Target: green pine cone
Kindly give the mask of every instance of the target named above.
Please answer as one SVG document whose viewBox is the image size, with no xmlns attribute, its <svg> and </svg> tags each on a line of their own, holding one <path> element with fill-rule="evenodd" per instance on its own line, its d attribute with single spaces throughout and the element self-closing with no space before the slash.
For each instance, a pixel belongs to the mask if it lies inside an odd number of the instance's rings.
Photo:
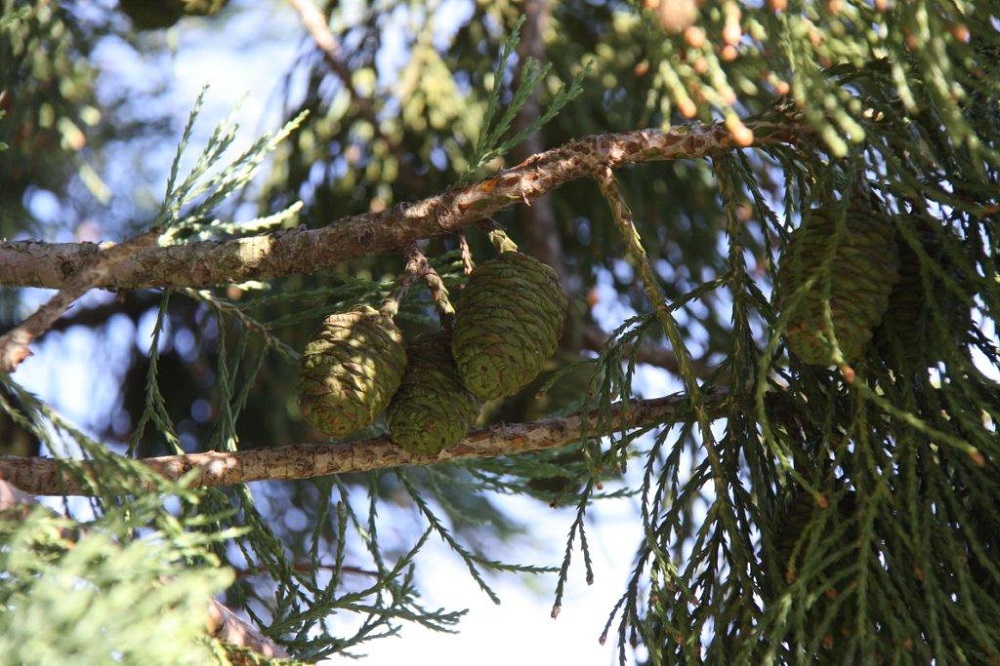
<svg viewBox="0 0 1000 666">
<path fill-rule="evenodd" d="M 136 30 L 155 30 L 168 28 L 174 25 L 184 14 L 191 15 L 204 16 L 217 13 L 227 4 L 229 0 L 119 0 L 119 9 L 128 16 Z"/>
<path fill-rule="evenodd" d="M 863 356 L 865 349 L 888 307 L 890 293 L 899 279 L 899 258 L 891 221 L 852 208 L 848 213 L 843 233 L 838 239 L 836 221 L 825 209 L 814 209 L 804 213 L 801 226 L 793 232 L 784 251 L 778 273 L 776 289 L 779 308 L 789 311 L 786 337 L 792 352 L 809 364 L 828 365 L 834 362 L 834 337 L 845 361 L 854 362 Z M 824 319 L 827 283 L 833 331 L 829 330 Z M 836 243 L 826 275 L 820 272 L 831 243 Z M 815 277 L 808 291 L 796 302 L 800 290 Z"/>
<path fill-rule="evenodd" d="M 775 587 L 785 593 L 789 590 L 786 586 L 797 582 L 810 592 L 794 594 L 792 604 L 808 604 L 805 609 L 814 627 L 826 619 L 833 601 L 843 594 L 855 594 L 849 577 L 845 578 L 844 571 L 856 561 L 857 553 L 852 549 L 838 545 L 857 543 L 858 531 L 854 522 L 858 508 L 856 496 L 851 490 L 837 497 L 828 497 L 832 504 L 823 509 L 810 494 L 797 486 L 786 495 L 776 523 L 777 527 L 774 543 L 784 580 Z M 848 602 L 838 610 L 822 642 L 823 652 L 816 655 L 821 663 L 827 663 L 832 650 L 843 644 L 843 638 L 851 633 L 854 627 L 851 616 L 846 610 L 851 607 Z M 841 539 L 832 549 L 829 543 L 814 539 L 816 529 L 825 534 L 840 533 Z M 800 574 L 805 574 L 809 579 L 801 581 Z M 813 521 L 823 521 L 818 525 L 813 525 Z M 814 566 L 818 562 L 823 562 L 821 567 Z"/>
<path fill-rule="evenodd" d="M 549 266 L 527 255 L 517 252 L 504 252 L 496 259 L 482 263 L 472 272 L 467 285 L 458 298 L 452 349 L 459 372 L 466 387 L 478 398 L 484 401 L 514 394 L 533 380 L 556 349 L 565 317 L 566 301 L 555 273 Z"/>
<path fill-rule="evenodd" d="M 967 304 L 954 297 L 938 298 L 942 292 L 941 278 L 932 275 L 930 291 L 925 288 L 922 275 L 921 260 L 917 252 L 901 235 L 897 242 L 900 258 L 899 281 L 891 292 L 888 308 L 882 323 L 875 333 L 875 343 L 878 350 L 896 370 L 920 372 L 941 360 L 947 352 L 962 344 L 957 340 L 969 324 L 969 310 Z M 914 216 L 908 222 L 913 224 L 918 242 L 930 261 L 947 271 L 952 267 L 942 247 L 942 238 L 929 226 L 938 222 Z M 931 310 L 932 306 L 940 309 L 943 321 L 935 319 Z M 957 241 L 946 231 L 946 240 Z"/>
<path fill-rule="evenodd" d="M 306 346 L 301 358 L 298 393 L 302 415 L 314 426 L 331 437 L 343 437 L 369 426 L 388 403 L 400 384 L 407 361 L 401 332 L 389 317 L 367 306 L 350 312 L 334 314 L 325 319 L 317 335 Z"/>
<path fill-rule="evenodd" d="M 394 442 L 407 451 L 417 454 L 435 454 L 454 445 L 463 438 L 478 416 L 480 404 L 463 386 L 450 351 L 450 341 L 445 333 L 417 337 L 407 348 L 409 363 L 399 388 L 387 409 L 386 415 L 390 433 Z"/>
</svg>

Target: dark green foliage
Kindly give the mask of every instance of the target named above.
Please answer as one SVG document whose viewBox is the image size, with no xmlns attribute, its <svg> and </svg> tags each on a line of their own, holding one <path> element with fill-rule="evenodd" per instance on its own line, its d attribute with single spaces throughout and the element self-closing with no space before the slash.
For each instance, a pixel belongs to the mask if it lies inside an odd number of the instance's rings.
<svg viewBox="0 0 1000 666">
<path fill-rule="evenodd" d="M 807 364 L 826 365 L 840 359 L 847 363 L 856 362 L 863 354 L 876 326 L 880 323 L 889 303 L 889 296 L 898 278 L 898 254 L 891 222 L 870 214 L 858 207 L 848 209 L 846 216 L 839 220 L 835 211 L 825 208 L 813 209 L 804 213 L 801 225 L 790 237 L 782 254 L 776 289 L 779 307 L 788 317 L 786 333 L 790 349 Z"/>
<path fill-rule="evenodd" d="M 377 416 L 387 405 L 400 384 L 406 364 L 402 335 L 390 318 L 367 306 L 350 312 L 331 315 L 326 318 L 316 336 L 306 346 L 302 354 L 298 390 L 300 408 L 303 416 L 323 433 L 332 437 L 342 437 L 356 432 L 372 424 Z"/>
<path fill-rule="evenodd" d="M 857 500 L 853 493 L 835 489 L 832 496 L 820 494 L 815 496 L 799 487 L 786 491 L 780 495 L 774 542 L 778 565 L 783 573 L 785 583 L 777 582 L 778 593 L 765 605 L 765 611 L 794 597 L 798 613 L 804 610 L 810 628 L 824 628 L 814 652 L 825 663 L 837 663 L 838 642 L 856 630 L 849 609 L 857 590 L 851 582 L 856 573 L 850 569 L 857 560 L 858 529 L 856 524 Z"/>
<path fill-rule="evenodd" d="M 422 335 L 407 346 L 408 363 L 399 388 L 385 412 L 392 440 L 407 451 L 420 454 L 435 454 L 457 443 L 475 422 L 481 405 L 463 386 L 451 354 L 450 335 L 443 333 Z"/>
<path fill-rule="evenodd" d="M 517 252 L 503 252 L 499 257 L 476 266 L 458 300 L 452 349 L 455 360 L 465 386 L 482 401 L 514 394 L 535 378 L 556 349 L 565 317 L 566 301 L 555 273 L 550 267 L 527 255 Z"/>
</svg>

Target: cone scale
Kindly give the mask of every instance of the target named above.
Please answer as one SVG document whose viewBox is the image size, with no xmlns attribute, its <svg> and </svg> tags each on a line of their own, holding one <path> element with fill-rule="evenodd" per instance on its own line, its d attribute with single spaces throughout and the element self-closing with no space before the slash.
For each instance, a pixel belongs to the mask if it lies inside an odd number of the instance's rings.
<svg viewBox="0 0 1000 666">
<path fill-rule="evenodd" d="M 835 347 L 840 349 L 842 359 L 850 364 L 861 358 L 875 328 L 882 319 L 888 307 L 890 293 L 899 279 L 899 258 L 891 221 L 853 208 L 848 211 L 842 231 L 831 211 L 816 208 L 804 213 L 801 226 L 792 233 L 782 256 L 776 287 L 779 307 L 788 314 L 786 336 L 790 350 L 807 364 L 828 365 L 835 361 Z M 831 329 L 825 317 L 827 304 L 830 310 Z M 833 259 L 825 264 L 830 251 Z"/>
<path fill-rule="evenodd" d="M 366 306 L 350 312 L 331 315 L 325 319 L 318 333 L 306 346 L 301 358 L 298 393 L 301 413 L 316 428 L 331 437 L 343 437 L 369 426 L 387 405 L 400 384 L 406 364 L 402 335 L 390 317 Z"/>
<path fill-rule="evenodd" d="M 399 389 L 393 398 L 386 412 L 390 434 L 394 442 L 411 453 L 433 455 L 458 443 L 474 423 L 479 413 L 480 404 L 463 386 L 451 354 L 449 336 L 444 332 L 420 336 L 407 347 L 408 365 Z"/>
<path fill-rule="evenodd" d="M 564 322 L 566 302 L 555 273 L 549 266 L 521 252 L 509 251 L 476 267 L 457 301 L 452 350 L 459 373 L 466 388 L 479 399 L 484 401 L 514 394 L 533 380 L 556 349 Z"/>
</svg>

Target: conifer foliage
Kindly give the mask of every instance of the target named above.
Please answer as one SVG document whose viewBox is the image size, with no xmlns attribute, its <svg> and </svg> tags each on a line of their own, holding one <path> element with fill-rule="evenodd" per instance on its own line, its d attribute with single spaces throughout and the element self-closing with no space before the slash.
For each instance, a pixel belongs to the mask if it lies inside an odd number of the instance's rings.
<svg viewBox="0 0 1000 666">
<path fill-rule="evenodd" d="M 491 600 L 493 575 L 536 577 L 552 586 L 555 617 L 574 582 L 593 579 L 594 512 L 625 497 L 635 509 L 636 544 L 628 579 L 600 637 L 622 663 L 992 663 L 1000 660 L 1000 348 L 1000 7 L 995 2 L 922 0 L 552 2 L 348 3 L 289 0 L 285 3 L 0 1 L 0 438 L 0 654 L 13 663 L 282 663 L 361 654 L 359 646 L 417 625 L 444 632 L 461 629 L 462 605 L 432 610 L 420 601 L 426 545 L 440 541 Z M 267 104 L 277 126 L 239 150 L 237 122 L 204 120 L 205 89 L 185 121 L 172 130 L 152 87 L 138 84 L 98 54 L 127 51 L 160 68 L 171 49 L 232 50 L 255 16 L 300 53 Z M 538 521 L 511 513 L 505 495 L 531 497 L 566 534 L 562 560 L 516 563 L 506 555 Z M 45 375 L 86 385 L 86 423 L 65 416 L 81 403 Z M 103 361 L 78 368 L 81 331 Z M 36 495 L 67 498 L 40 506 Z"/>
</svg>

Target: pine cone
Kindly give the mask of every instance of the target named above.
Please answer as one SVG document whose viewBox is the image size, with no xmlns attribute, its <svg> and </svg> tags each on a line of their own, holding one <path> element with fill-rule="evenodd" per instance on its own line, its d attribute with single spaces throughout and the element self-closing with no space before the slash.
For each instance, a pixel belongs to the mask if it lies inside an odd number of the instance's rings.
<svg viewBox="0 0 1000 666">
<path fill-rule="evenodd" d="M 406 356 L 401 332 L 389 317 L 367 306 L 350 312 L 330 315 L 324 321 L 317 335 L 306 346 L 301 359 L 298 394 L 301 413 L 314 426 L 331 437 L 343 437 L 370 425 L 388 403 L 400 384 L 406 365 Z"/>
<path fill-rule="evenodd" d="M 217 13 L 227 4 L 229 0 L 119 0 L 119 9 L 128 16 L 136 30 L 155 30 L 168 28 L 177 23 L 179 19 L 185 15 L 207 16 Z"/>
<path fill-rule="evenodd" d="M 407 451 L 418 454 L 435 454 L 456 444 L 468 431 L 479 413 L 480 404 L 462 384 L 450 350 L 450 339 L 446 333 L 420 336 L 407 347 L 408 365 L 399 389 L 391 401 L 386 413 L 390 433 L 394 442 Z"/>
<path fill-rule="evenodd" d="M 801 226 L 793 232 L 784 251 L 777 278 L 777 302 L 782 310 L 790 309 L 786 332 L 789 348 L 807 364 L 826 365 L 833 363 L 834 337 L 845 361 L 852 362 L 860 358 L 888 307 L 889 295 L 898 280 L 899 259 L 891 221 L 853 208 L 848 213 L 842 233 L 838 238 L 837 220 L 825 209 L 814 209 L 804 213 Z M 828 283 L 833 331 L 828 330 L 824 317 L 825 291 Z M 820 273 L 832 243 L 833 256 L 825 274 Z M 814 282 L 796 303 L 797 294 L 813 276 Z"/>
<path fill-rule="evenodd" d="M 562 329 L 567 301 L 560 288 L 556 274 L 549 266 L 527 255 L 517 252 L 504 252 L 497 258 L 477 266 L 458 299 L 452 349 L 459 372 L 466 387 L 478 398 L 484 401 L 514 394 L 534 379 L 555 351 Z"/>
<path fill-rule="evenodd" d="M 875 342 L 877 349 L 898 371 L 922 371 L 941 360 L 947 352 L 961 344 L 956 340 L 968 326 L 969 303 L 953 297 L 937 298 L 942 292 L 941 280 L 932 275 L 930 292 L 925 288 L 921 271 L 921 260 L 916 250 L 901 235 L 897 242 L 900 260 L 899 281 L 891 292 L 888 307 L 881 325 L 875 330 Z M 915 216 L 906 222 L 912 223 L 920 246 L 929 259 L 946 272 L 953 268 L 942 247 L 942 240 L 930 225 L 938 222 Z M 943 316 L 944 326 L 934 320 L 931 307 L 939 308 Z"/>
<path fill-rule="evenodd" d="M 834 600 L 844 593 L 855 594 L 849 579 L 845 580 L 844 571 L 856 560 L 857 554 L 849 547 L 837 545 L 831 550 L 829 544 L 814 544 L 807 533 L 813 521 L 824 520 L 821 530 L 828 534 L 842 529 L 841 544 L 854 544 L 858 537 L 856 526 L 851 524 L 858 509 L 856 495 L 851 491 L 829 498 L 834 503 L 822 509 L 810 494 L 796 486 L 784 499 L 784 505 L 780 512 L 774 544 L 781 562 L 785 584 L 790 585 L 798 580 L 800 570 L 810 558 L 807 588 L 817 593 L 795 596 L 798 603 L 808 603 L 807 612 L 814 627 L 824 621 Z M 822 642 L 823 652 L 816 655 L 820 663 L 827 663 L 832 650 L 843 644 L 842 639 L 853 631 L 853 622 L 846 609 L 851 607 L 848 603 L 839 609 Z M 822 567 L 816 570 L 815 561 L 822 561 Z M 779 590 L 788 590 L 785 585 L 778 585 Z"/>
</svg>

